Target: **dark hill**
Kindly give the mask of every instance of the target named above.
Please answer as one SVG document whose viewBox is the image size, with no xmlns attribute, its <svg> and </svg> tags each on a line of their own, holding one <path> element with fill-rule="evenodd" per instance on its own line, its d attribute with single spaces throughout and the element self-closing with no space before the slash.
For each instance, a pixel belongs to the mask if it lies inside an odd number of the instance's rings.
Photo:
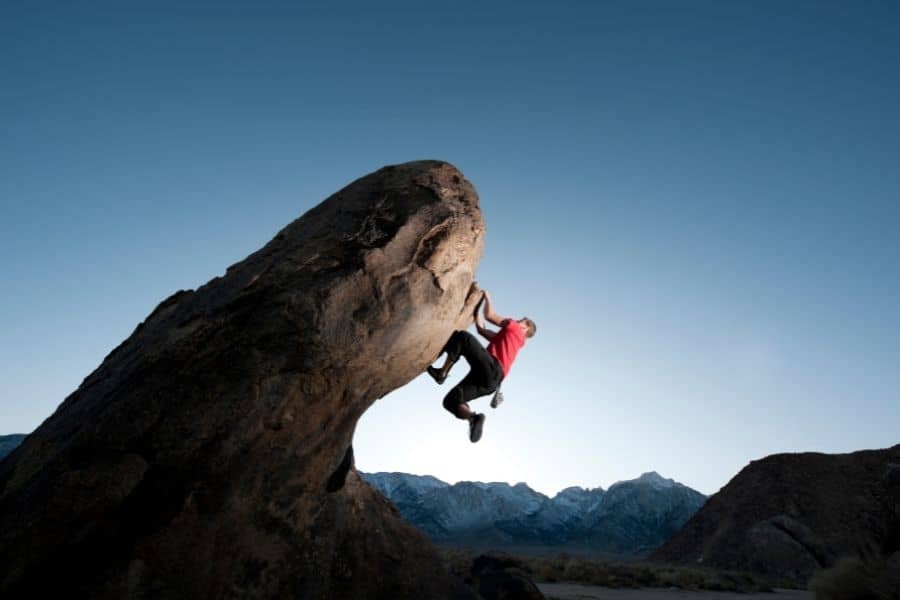
<svg viewBox="0 0 900 600">
<path fill-rule="evenodd" d="M 748 571 L 775 579 L 785 579 L 803 585 L 816 570 L 832 566 L 842 556 L 856 556 L 868 561 L 876 561 L 900 550 L 900 505 L 892 478 L 896 477 L 895 464 L 900 464 L 900 444 L 891 448 L 833 455 L 817 453 L 780 454 L 753 461 L 707 502 L 672 539 L 652 556 L 657 560 Z"/>
</svg>

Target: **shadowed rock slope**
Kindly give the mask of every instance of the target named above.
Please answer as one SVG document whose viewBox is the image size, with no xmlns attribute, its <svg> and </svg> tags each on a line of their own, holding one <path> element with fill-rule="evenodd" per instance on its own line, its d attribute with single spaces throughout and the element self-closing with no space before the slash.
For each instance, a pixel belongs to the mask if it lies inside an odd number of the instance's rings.
<svg viewBox="0 0 900 600">
<path fill-rule="evenodd" d="M 482 251 L 484 227 L 475 190 L 452 165 L 435 161 L 422 161 L 383 168 L 350 184 L 281 230 L 268 244 L 196 290 L 177 292 L 160 304 L 0 466 L 0 596 L 11 598 L 58 592 L 72 598 L 453 598 L 453 585 L 424 536 L 401 521 L 390 504 L 357 477 L 351 446 L 356 421 L 374 401 L 411 380 L 434 359 L 453 329 L 469 326 L 475 299 L 472 277 Z"/>
<path fill-rule="evenodd" d="M 695 514 L 676 535 L 654 554 L 654 559 L 753 572 L 773 579 L 805 584 L 814 571 L 831 566 L 841 557 L 854 556 L 876 562 L 900 550 L 900 498 L 892 479 L 900 462 L 900 444 L 891 448 L 834 455 L 811 453 L 773 455 L 750 463 Z"/>
</svg>

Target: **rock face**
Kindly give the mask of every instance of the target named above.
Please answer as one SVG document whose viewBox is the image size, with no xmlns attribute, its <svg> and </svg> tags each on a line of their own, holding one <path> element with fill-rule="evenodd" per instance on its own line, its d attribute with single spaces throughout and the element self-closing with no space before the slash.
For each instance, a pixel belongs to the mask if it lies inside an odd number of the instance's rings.
<svg viewBox="0 0 900 600">
<path fill-rule="evenodd" d="M 411 380 L 433 361 L 453 329 L 469 326 L 476 296 L 471 280 L 482 251 L 484 227 L 475 189 L 447 162 L 422 161 L 383 168 L 350 184 L 281 230 L 268 244 L 196 290 L 177 292 L 160 304 L 0 466 L 0 596 L 122 598 L 443 598 L 456 593 L 426 538 L 398 518 L 394 508 L 356 475 L 351 444 L 356 421 L 374 401 Z"/>
<path fill-rule="evenodd" d="M 632 480 L 615 483 L 606 491 L 600 489 L 567 488 L 551 499 L 522 483 L 511 486 L 505 483 L 460 482 L 451 486 L 431 476 L 418 476 L 401 473 L 363 473 L 363 478 L 396 504 L 401 515 L 435 541 L 456 546 L 533 550 L 539 548 L 585 552 L 605 556 L 642 556 L 657 548 L 680 528 L 705 503 L 706 497 L 695 490 L 652 472 Z"/>
<path fill-rule="evenodd" d="M 900 515 L 893 464 L 900 463 L 900 444 L 891 448 L 836 455 L 813 453 L 773 455 L 750 463 L 721 490 L 667 543 L 653 557 L 660 560 L 748 571 L 775 579 L 784 579 L 804 585 L 816 570 L 832 566 L 840 557 L 853 556 L 876 562 L 900 549 Z"/>
</svg>

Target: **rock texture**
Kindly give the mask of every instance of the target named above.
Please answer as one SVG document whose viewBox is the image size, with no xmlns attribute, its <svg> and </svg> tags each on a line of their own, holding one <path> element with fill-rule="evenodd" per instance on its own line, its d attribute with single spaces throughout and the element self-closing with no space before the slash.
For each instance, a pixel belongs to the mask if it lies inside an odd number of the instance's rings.
<svg viewBox="0 0 900 600">
<path fill-rule="evenodd" d="M 833 566 L 840 557 L 853 556 L 876 563 L 900 549 L 900 514 L 898 510 L 897 473 L 891 465 L 900 462 L 900 444 L 891 448 L 834 455 L 815 453 L 773 455 L 750 463 L 721 490 L 668 542 L 653 557 L 660 560 L 748 571 L 772 578 L 804 584 L 816 570 Z"/>
<path fill-rule="evenodd" d="M 482 251 L 484 227 L 475 190 L 456 168 L 444 162 L 422 161 L 384 168 L 350 184 L 281 230 L 268 244 L 196 290 L 177 292 L 160 304 L 0 466 L 0 593 L 1 597 L 182 598 L 440 598 L 458 593 L 423 535 L 399 520 L 392 505 L 360 480 L 353 467 L 352 438 L 357 420 L 374 401 L 411 380 L 435 358 L 453 329 L 469 326 L 476 296 L 471 280 Z"/>
</svg>

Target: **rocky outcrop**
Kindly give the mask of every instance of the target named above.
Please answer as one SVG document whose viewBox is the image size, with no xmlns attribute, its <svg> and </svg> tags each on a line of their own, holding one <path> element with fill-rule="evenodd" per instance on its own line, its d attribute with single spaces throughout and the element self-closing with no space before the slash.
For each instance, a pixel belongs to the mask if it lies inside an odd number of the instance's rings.
<svg viewBox="0 0 900 600">
<path fill-rule="evenodd" d="M 373 402 L 411 380 L 433 360 L 452 331 L 469 325 L 476 296 L 471 285 L 483 242 L 483 223 L 475 190 L 454 166 L 432 160 L 387 167 L 353 182 L 281 230 L 268 244 L 196 290 L 180 291 L 163 301 L 0 466 L 0 594 L 3 598 L 54 596 L 104 598 L 443 598 L 457 593 L 426 538 L 398 518 L 392 505 L 357 477 L 351 444 L 356 422 Z"/>
<path fill-rule="evenodd" d="M 816 570 L 830 567 L 843 557 L 858 557 L 866 561 L 878 562 L 900 549 L 898 535 L 897 475 L 891 464 L 900 463 L 899 445 L 891 448 L 834 455 L 815 453 L 773 455 L 750 463 L 692 517 L 681 530 L 653 556 L 659 560 L 747 571 L 772 578 L 804 584 Z"/>
<path fill-rule="evenodd" d="M 525 569 L 521 561 L 502 553 L 492 553 L 476 557 L 473 562 L 471 572 L 471 579 L 483 600 L 543 600 L 545 597 L 531 579 L 531 575 Z"/>
<path fill-rule="evenodd" d="M 477 591 L 479 600 L 543 600 L 544 596 L 532 579 L 534 574 L 529 565 L 519 559 L 502 552 L 493 551 L 473 557 L 467 552 L 448 556 L 449 567 L 456 577 L 472 589 Z"/>
</svg>

